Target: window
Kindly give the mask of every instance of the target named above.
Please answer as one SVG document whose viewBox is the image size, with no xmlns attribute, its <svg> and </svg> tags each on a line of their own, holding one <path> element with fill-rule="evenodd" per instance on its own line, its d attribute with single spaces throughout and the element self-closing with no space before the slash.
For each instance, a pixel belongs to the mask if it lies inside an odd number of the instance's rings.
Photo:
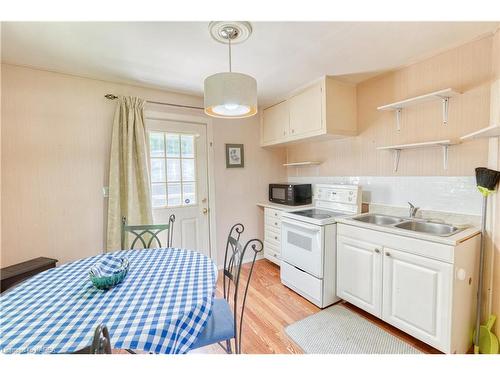
<svg viewBox="0 0 500 375">
<path fill-rule="evenodd" d="M 159 132 L 149 132 L 152 193 L 152 204 L 154 208 L 163 207 L 188 206 L 196 204 L 196 189 L 195 150 L 195 135 L 179 133 Z"/>
</svg>

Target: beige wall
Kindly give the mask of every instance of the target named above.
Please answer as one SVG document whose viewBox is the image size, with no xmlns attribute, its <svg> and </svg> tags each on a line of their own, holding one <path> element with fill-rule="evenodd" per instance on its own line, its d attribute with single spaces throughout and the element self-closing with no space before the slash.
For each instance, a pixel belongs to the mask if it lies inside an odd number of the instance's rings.
<svg viewBox="0 0 500 375">
<path fill-rule="evenodd" d="M 301 168 L 298 175 L 342 176 L 441 175 L 473 175 L 475 166 L 487 164 L 487 141 L 470 142 L 450 148 L 448 170 L 443 170 L 441 148 L 402 151 L 398 173 L 393 173 L 393 157 L 391 152 L 374 150 L 378 146 L 391 145 L 443 139 L 453 139 L 487 125 L 489 121 L 490 87 L 492 38 L 488 37 L 446 52 L 439 55 L 390 73 L 375 77 L 359 84 L 357 90 L 359 136 L 349 139 L 305 143 L 288 147 L 288 161 L 313 160 L 323 161 L 319 168 Z M 448 87 L 452 87 L 463 92 L 459 97 L 451 99 L 449 114 L 449 125 L 443 126 L 441 122 L 441 103 L 437 101 L 403 110 L 401 132 L 396 131 L 395 117 L 393 112 L 377 111 L 378 106 Z"/>
<path fill-rule="evenodd" d="M 115 104 L 102 97 L 107 93 L 134 95 L 153 100 L 200 106 L 203 98 L 163 91 L 96 80 L 2 64 L 1 162 L 2 172 L 2 224 L 1 265 L 5 266 L 39 256 L 54 257 L 64 262 L 99 253 L 104 248 L 106 201 L 102 193 L 103 186 L 107 186 L 111 126 Z M 214 120 L 214 136 L 216 180 L 217 232 L 225 237 L 228 224 L 236 220 L 246 223 L 248 236 L 261 236 L 262 220 L 254 204 L 265 196 L 265 184 L 273 178 L 282 161 L 280 151 L 266 151 L 256 146 L 259 132 L 258 119 L 244 121 Z M 247 167 L 241 170 L 225 170 L 224 142 L 245 143 L 246 161 Z M 169 107 L 157 107 L 153 110 L 165 110 Z M 241 193 L 241 182 L 245 182 Z"/>
<path fill-rule="evenodd" d="M 225 120 L 216 122 L 217 131 L 214 135 L 215 151 L 215 158 L 222 161 L 215 166 L 217 231 L 218 245 L 218 256 L 219 264 L 223 264 L 224 253 L 228 231 L 233 224 L 240 222 L 244 224 L 245 231 L 242 237 L 245 241 L 251 238 L 258 238 L 263 239 L 263 210 L 256 206 L 255 202 L 268 200 L 268 183 L 286 180 L 286 172 L 282 165 L 285 159 L 284 150 L 269 150 L 260 147 L 260 133 L 258 116 L 252 118 L 235 122 Z M 245 168 L 225 168 L 225 143 L 244 143 L 245 163 Z"/>
</svg>

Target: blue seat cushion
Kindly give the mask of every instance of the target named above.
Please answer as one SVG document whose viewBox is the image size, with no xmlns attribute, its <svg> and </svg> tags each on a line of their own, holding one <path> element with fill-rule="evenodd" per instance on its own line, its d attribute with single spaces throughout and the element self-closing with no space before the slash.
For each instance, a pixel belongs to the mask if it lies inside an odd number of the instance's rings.
<svg viewBox="0 0 500 375">
<path fill-rule="evenodd" d="M 191 349 L 195 349 L 234 338 L 234 319 L 233 314 L 229 305 L 225 299 L 214 299 L 212 309 L 211 315 L 204 329 L 200 334 L 195 342 L 192 344 Z"/>
</svg>

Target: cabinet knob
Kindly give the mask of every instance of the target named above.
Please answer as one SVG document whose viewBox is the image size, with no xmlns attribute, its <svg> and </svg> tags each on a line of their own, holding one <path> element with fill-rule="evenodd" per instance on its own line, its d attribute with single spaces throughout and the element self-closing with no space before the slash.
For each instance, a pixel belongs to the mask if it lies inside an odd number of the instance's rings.
<svg viewBox="0 0 500 375">
<path fill-rule="evenodd" d="M 276 239 L 274 240 L 278 240 L 277 236 L 273 237 Z"/>
<path fill-rule="evenodd" d="M 373 250 L 376 252 L 374 253 L 378 253 L 376 254 L 380 253 L 380 250 L 378 249 Z"/>
<path fill-rule="evenodd" d="M 276 221 L 275 223 L 276 227 L 278 223 Z"/>
<path fill-rule="evenodd" d="M 276 212 L 275 214 L 276 218 L 278 216 Z"/>
<path fill-rule="evenodd" d="M 389 257 L 392 255 L 388 252 L 386 252 L 385 255 Z"/>
<path fill-rule="evenodd" d="M 291 132 L 294 133 L 294 129 L 292 129 Z"/>
</svg>

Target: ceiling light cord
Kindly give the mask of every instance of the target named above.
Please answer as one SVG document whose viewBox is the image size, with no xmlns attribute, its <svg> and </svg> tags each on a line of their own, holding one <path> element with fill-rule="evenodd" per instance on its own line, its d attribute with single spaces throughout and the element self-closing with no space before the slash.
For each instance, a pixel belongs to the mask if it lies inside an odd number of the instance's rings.
<svg viewBox="0 0 500 375">
<path fill-rule="evenodd" d="M 232 65 L 231 48 L 231 37 L 227 40 L 229 40 L 228 44 L 229 48 L 229 72 L 232 72 Z"/>
<path fill-rule="evenodd" d="M 229 32 L 227 35 L 228 43 L 229 61 L 229 72 L 232 72 L 232 55 L 231 46 L 231 42 L 234 36 L 232 32 Z"/>
</svg>

